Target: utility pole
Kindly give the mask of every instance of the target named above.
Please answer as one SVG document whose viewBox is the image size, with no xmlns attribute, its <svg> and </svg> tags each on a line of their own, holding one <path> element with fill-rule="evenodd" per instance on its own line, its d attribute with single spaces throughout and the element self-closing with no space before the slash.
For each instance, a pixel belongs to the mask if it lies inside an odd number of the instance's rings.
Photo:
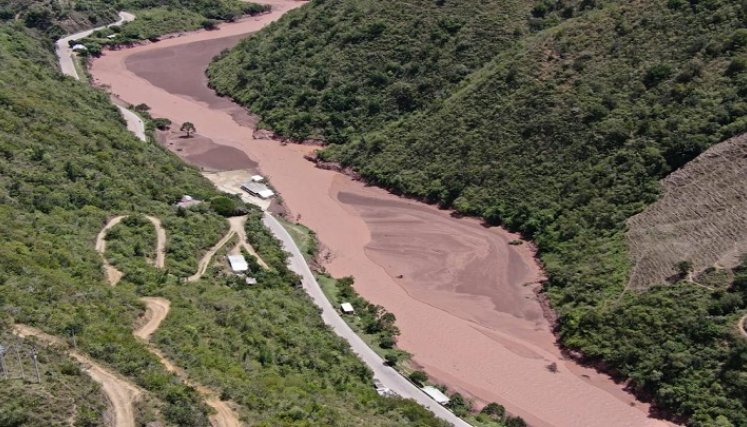
<svg viewBox="0 0 747 427">
<path fill-rule="evenodd" d="M 0 343 L 0 374 L 6 378 L 4 379 L 8 379 L 8 372 L 7 372 L 4 360 L 4 355 L 6 351 L 6 348 L 2 345 Z"/>
<path fill-rule="evenodd" d="M 36 347 L 34 346 L 33 346 L 31 351 L 32 357 L 34 364 L 34 369 L 37 382 L 38 383 L 40 383 L 40 377 L 38 368 Z"/>
<path fill-rule="evenodd" d="M 23 364 L 19 353 L 18 350 L 18 346 L 17 344 L 13 346 L 13 347 L 16 357 L 17 362 L 20 370 L 22 380 L 25 380 L 25 373 L 23 368 Z"/>
</svg>

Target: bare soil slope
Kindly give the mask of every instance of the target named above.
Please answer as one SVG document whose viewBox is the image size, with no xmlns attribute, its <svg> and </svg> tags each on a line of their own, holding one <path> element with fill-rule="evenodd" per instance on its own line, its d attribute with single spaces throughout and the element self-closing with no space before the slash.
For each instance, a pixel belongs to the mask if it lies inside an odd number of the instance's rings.
<svg viewBox="0 0 747 427">
<path fill-rule="evenodd" d="M 662 181 L 663 195 L 658 201 L 628 221 L 629 231 L 626 235 L 633 265 L 629 285 L 633 289 L 644 289 L 659 283 L 676 274 L 675 265 L 680 261 L 686 260 L 692 262 L 696 273 L 712 266 L 730 268 L 735 267 L 739 261 L 739 256 L 747 252 L 747 133 L 718 144 L 705 152 L 681 169 L 673 173 Z"/>
</svg>

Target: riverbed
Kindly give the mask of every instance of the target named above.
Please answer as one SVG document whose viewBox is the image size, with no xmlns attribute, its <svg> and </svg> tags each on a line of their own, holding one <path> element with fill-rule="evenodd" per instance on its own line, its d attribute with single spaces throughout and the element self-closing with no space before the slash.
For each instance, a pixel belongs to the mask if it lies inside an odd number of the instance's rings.
<svg viewBox="0 0 747 427">
<path fill-rule="evenodd" d="M 146 103 L 154 117 L 167 117 L 177 125 L 188 120 L 196 125 L 198 138 L 171 138 L 164 144 L 187 161 L 208 170 L 242 168 L 267 176 L 281 196 L 291 216 L 315 231 L 325 251 L 324 266 L 334 276 L 354 275 L 356 288 L 363 297 L 395 314 L 401 333 L 397 345 L 413 354 L 413 362 L 426 370 L 433 379 L 480 402 L 495 401 L 504 405 L 511 413 L 523 416 L 532 426 L 649 426 L 666 424 L 648 417 L 648 406 L 636 400 L 606 376 L 580 366 L 562 356 L 535 293 L 542 274 L 529 244 L 509 245 L 519 237 L 497 227 L 487 228 L 475 219 L 454 217 L 451 212 L 393 195 L 332 171 L 319 169 L 303 157 L 316 148 L 253 138 L 256 119 L 231 101 L 218 97 L 208 88 L 204 71 L 213 56 L 303 3 L 283 0 L 272 0 L 273 13 L 223 25 L 216 31 L 198 31 L 150 44 L 108 52 L 92 63 L 94 83 L 107 87 L 120 98 L 132 104 Z M 554 363 L 558 370 L 547 368 Z"/>
</svg>

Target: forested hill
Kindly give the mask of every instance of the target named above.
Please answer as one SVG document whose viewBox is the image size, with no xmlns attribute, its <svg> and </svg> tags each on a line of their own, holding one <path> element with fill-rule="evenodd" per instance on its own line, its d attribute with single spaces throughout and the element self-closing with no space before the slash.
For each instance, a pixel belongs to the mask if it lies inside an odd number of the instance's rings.
<svg viewBox="0 0 747 427">
<path fill-rule="evenodd" d="M 726 280 L 714 291 L 682 282 L 654 287 L 643 293 L 625 289 L 631 264 L 623 235 L 627 219 L 658 198 L 659 180 L 691 160 L 708 147 L 747 130 L 747 0 L 535 1 L 488 0 L 484 2 L 365 0 L 315 0 L 216 60 L 208 70 L 213 87 L 247 105 L 279 134 L 296 139 L 319 138 L 331 143 L 321 157 L 354 167 L 368 181 L 521 231 L 537 242 L 550 279 L 545 289 L 560 317 L 558 330 L 562 343 L 632 379 L 635 390 L 654 399 L 662 408 L 699 425 L 747 425 L 747 369 L 747 350 L 734 325 L 746 305 L 740 292 Z"/>
<path fill-rule="evenodd" d="M 150 342 L 185 372 L 192 382 L 207 386 L 231 406 L 246 424 L 261 426 L 311 425 L 442 426 L 442 422 L 413 401 L 380 397 L 372 387 L 370 371 L 322 321 L 317 307 L 296 284 L 298 278 L 286 268 L 285 252 L 262 225 L 260 210 L 248 206 L 226 211 L 226 199 L 192 167 L 153 142 L 142 142 L 129 133 L 107 94 L 60 74 L 52 52 L 48 28 L 28 27 L 24 19 L 14 17 L 0 23 L 0 344 L 28 354 L 33 342 L 20 343 L 9 333 L 14 324 L 28 324 L 56 337 L 143 390 L 135 408 L 136 425 L 206 426 L 210 414 L 202 395 L 166 369 L 145 343 L 132 335 L 133 327 L 145 310 L 139 297 L 157 296 L 171 300 L 171 311 Z M 39 350 L 40 382 L 29 381 L 30 364 L 26 364 L 27 381 L 19 379 L 20 365 L 6 358 L 14 377 L 0 376 L 0 426 L 109 425 L 112 415 L 103 413 L 108 405 L 100 387 L 83 373 L 80 365 L 59 350 Z M 213 265 L 202 279 L 185 285 L 184 278 L 197 271 L 197 259 L 226 233 L 227 222 L 221 215 L 248 214 L 246 229 L 252 245 L 271 268 L 252 267 L 258 283 L 253 286 Z M 110 260 L 125 274 L 114 288 L 104 280 L 101 258 L 94 249 L 95 238 L 108 219 L 116 215 L 131 215 L 108 233 Z M 167 235 L 165 269 L 157 269 L 147 258 L 156 240 L 156 230 L 142 217 L 145 213 L 160 218 Z M 206 202 L 191 209 L 177 209 L 173 203 L 186 194 Z"/>
</svg>

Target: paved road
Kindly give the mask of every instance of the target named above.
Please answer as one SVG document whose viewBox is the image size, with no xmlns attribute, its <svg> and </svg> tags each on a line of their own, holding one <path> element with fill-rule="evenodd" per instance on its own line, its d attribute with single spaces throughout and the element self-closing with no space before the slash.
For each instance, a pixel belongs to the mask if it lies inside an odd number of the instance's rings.
<svg viewBox="0 0 747 427">
<path fill-rule="evenodd" d="M 72 48 L 70 46 L 70 42 L 84 38 L 96 31 L 115 25 L 120 25 L 135 19 L 135 15 L 125 12 L 119 12 L 120 19 L 116 22 L 109 25 L 87 30 L 70 35 L 60 39 L 56 43 L 56 53 L 60 66 L 61 72 L 80 81 L 80 77 L 75 67 Z M 140 140 L 145 141 L 147 140 L 145 132 L 145 125 L 141 118 L 133 112 L 122 106 L 116 105 L 126 120 L 128 130 L 135 134 Z"/>
<path fill-rule="evenodd" d="M 353 350 L 374 373 L 375 377 L 391 390 L 403 397 L 412 399 L 429 409 L 438 417 L 449 422 L 456 427 L 472 427 L 468 423 L 459 418 L 442 406 L 437 403 L 393 369 L 385 365 L 383 359 L 368 346 L 345 322 L 327 299 L 300 251 L 289 234 L 276 218 L 265 211 L 263 222 L 282 243 L 285 250 L 290 253 L 289 263 L 290 269 L 302 277 L 303 287 L 313 300 L 322 310 L 322 318 L 324 322 L 332 327 L 335 332 L 349 343 Z"/>
</svg>

